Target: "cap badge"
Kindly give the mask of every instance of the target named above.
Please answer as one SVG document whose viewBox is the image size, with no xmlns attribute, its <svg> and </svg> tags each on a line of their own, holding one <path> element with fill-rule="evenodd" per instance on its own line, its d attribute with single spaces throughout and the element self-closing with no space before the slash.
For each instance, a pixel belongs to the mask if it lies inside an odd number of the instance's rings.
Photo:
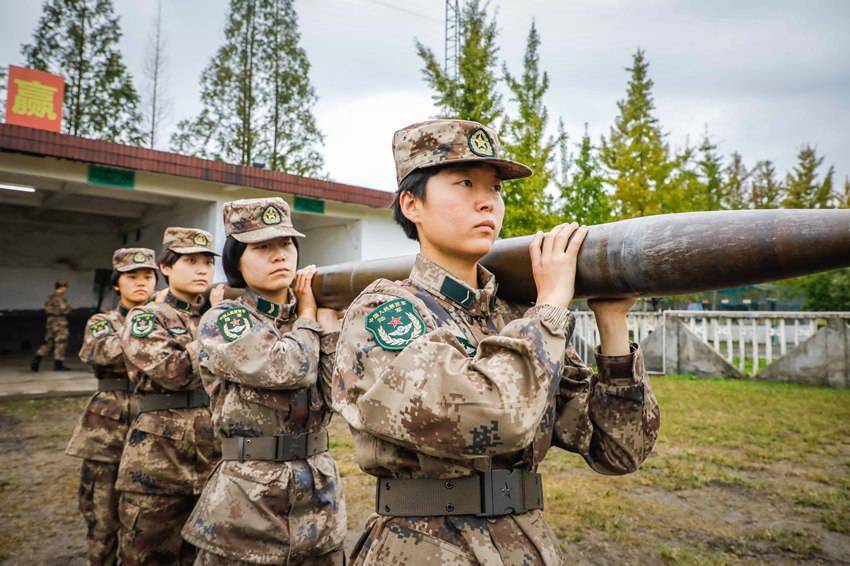
<svg viewBox="0 0 850 566">
<path fill-rule="evenodd" d="M 274 205 L 267 206 L 262 215 L 262 220 L 264 224 L 269 225 L 275 225 L 281 223 L 282 221 L 281 213 L 279 211 Z"/>
<path fill-rule="evenodd" d="M 470 134 L 468 138 L 468 145 L 473 154 L 483 157 L 495 157 L 495 153 L 493 143 L 490 137 L 486 131 L 480 127 L 474 129 Z"/>
<path fill-rule="evenodd" d="M 200 233 L 196 233 L 193 239 L 194 244 L 205 247 L 208 246 L 208 240 L 206 236 L 204 234 Z"/>
<path fill-rule="evenodd" d="M 145 254 L 142 252 L 136 252 L 131 260 L 135 263 L 145 263 L 147 259 Z"/>
</svg>

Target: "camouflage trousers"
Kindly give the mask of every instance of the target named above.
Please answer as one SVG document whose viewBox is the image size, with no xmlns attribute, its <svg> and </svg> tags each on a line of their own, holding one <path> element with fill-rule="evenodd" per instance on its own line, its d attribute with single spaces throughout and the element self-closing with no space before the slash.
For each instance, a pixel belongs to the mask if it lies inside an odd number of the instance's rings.
<svg viewBox="0 0 850 566">
<path fill-rule="evenodd" d="M 180 531 L 196 503 L 197 496 L 189 494 L 183 495 L 165 495 L 122 492 L 119 505 L 120 530 L 119 535 L 119 556 L 122 566 L 141 565 L 162 565 L 193 564 L 196 554 L 196 548 L 181 538 Z"/>
<path fill-rule="evenodd" d="M 68 322 L 66 317 L 48 317 L 46 324 L 45 335 L 43 344 L 36 350 L 36 355 L 43 357 L 47 355 L 52 349 L 54 353 L 54 359 L 58 361 L 64 361 L 69 334 Z"/>
<path fill-rule="evenodd" d="M 86 523 L 87 553 L 89 564 L 95 566 L 116 564 L 117 536 L 119 526 L 118 515 L 118 506 L 119 494 L 115 489 L 118 467 L 118 463 L 107 463 L 84 459 L 82 465 L 78 499 L 80 511 Z"/>
<path fill-rule="evenodd" d="M 255 562 L 240 561 L 217 555 L 200 548 L 194 566 L 256 566 Z M 304 559 L 304 558 L 299 559 L 297 563 L 300 566 L 343 566 L 346 564 L 345 555 L 343 549 L 338 550 L 313 558 Z M 293 564 L 291 563 L 280 563 L 283 564 Z"/>
</svg>

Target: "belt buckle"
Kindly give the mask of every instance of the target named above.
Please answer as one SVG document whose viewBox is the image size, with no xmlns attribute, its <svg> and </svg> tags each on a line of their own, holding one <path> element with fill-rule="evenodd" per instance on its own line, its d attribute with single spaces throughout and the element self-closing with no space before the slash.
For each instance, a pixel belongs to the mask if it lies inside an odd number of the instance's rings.
<svg viewBox="0 0 850 566">
<path fill-rule="evenodd" d="M 482 512 L 477 516 L 499 516 L 517 513 L 525 512 L 521 469 L 496 469 L 481 472 L 482 504 Z"/>
<path fill-rule="evenodd" d="M 299 434 L 291 434 L 277 435 L 277 455 L 276 460 L 281 461 L 289 461 L 302 459 L 306 458 L 307 442 L 308 433 L 301 433 Z"/>
</svg>

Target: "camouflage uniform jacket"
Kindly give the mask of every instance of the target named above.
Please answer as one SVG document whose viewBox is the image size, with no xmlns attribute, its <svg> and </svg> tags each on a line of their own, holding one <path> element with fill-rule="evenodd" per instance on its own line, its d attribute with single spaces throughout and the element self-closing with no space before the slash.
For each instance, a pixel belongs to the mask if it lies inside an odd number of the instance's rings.
<svg viewBox="0 0 850 566">
<path fill-rule="evenodd" d="M 205 387 L 211 397 L 214 428 L 221 437 L 251 437 L 319 431 L 330 422 L 329 390 L 337 333 L 322 334 L 322 328 L 313 320 L 296 317 L 296 302 L 293 294 L 285 305 L 268 302 L 250 290 L 238 300 L 220 302 L 203 316 L 192 351 Z M 330 451 L 299 460 L 284 462 L 256 461 L 222 461 L 213 473 L 183 531 L 183 536 L 195 545 L 229 559 L 265 563 L 297 563 L 300 557 L 322 555 L 340 546 L 347 528 L 341 481 Z"/>
<path fill-rule="evenodd" d="M 67 455 L 116 464 L 120 461 L 130 421 L 136 410 L 137 399 L 135 395 L 126 391 L 105 391 L 95 393 L 89 400 L 66 449 Z M 81 360 L 95 369 L 97 379 L 127 378 L 121 342 L 121 335 L 127 310 L 120 305 L 117 309 L 108 312 L 95 314 L 87 321 L 83 345 L 79 354 Z"/>
<path fill-rule="evenodd" d="M 479 265 L 479 290 L 469 289 L 437 265 L 419 256 L 408 279 L 398 283 L 380 279 L 364 290 L 347 311 L 339 339 L 333 384 L 334 406 L 352 427 L 359 466 L 369 474 L 385 477 L 454 478 L 490 468 L 537 467 L 552 444 L 581 455 L 594 470 L 610 475 L 635 471 L 653 448 L 659 425 L 658 407 L 645 374 L 641 353 L 634 344 L 630 355 L 615 357 L 596 356 L 600 374 L 593 374 L 568 344 L 575 320 L 567 310 L 541 304 L 525 311 L 496 297 L 495 277 Z M 454 542 L 474 554 L 476 561 L 487 564 L 512 563 L 531 547 L 539 553 L 545 565 L 562 562 L 557 541 L 537 510 L 525 514 L 486 519 L 474 517 L 437 517 L 421 520 L 372 516 L 367 547 L 382 529 L 433 540 L 455 552 Z M 383 348 L 368 325 L 371 316 L 398 299 L 407 300 L 426 327 L 405 346 L 395 350 Z M 517 555 L 505 545 L 491 542 L 509 537 L 531 539 L 533 545 L 519 544 Z"/>
<path fill-rule="evenodd" d="M 54 291 L 44 303 L 44 308 L 48 317 L 48 318 L 55 317 L 65 318 L 73 310 L 71 305 L 64 294 L 60 294 Z"/>
<path fill-rule="evenodd" d="M 219 443 L 214 436 L 208 406 L 188 409 L 169 409 L 140 413 L 131 425 L 120 466 L 117 488 L 122 491 L 156 494 L 199 494 L 207 476 L 220 457 Z M 136 392 L 143 394 L 193 390 L 201 387 L 200 379 L 193 369 L 187 347 L 194 339 L 200 314 L 200 305 L 190 305 L 168 293 L 163 302 L 151 302 L 129 311 L 122 336 L 122 345 L 129 376 Z"/>
</svg>

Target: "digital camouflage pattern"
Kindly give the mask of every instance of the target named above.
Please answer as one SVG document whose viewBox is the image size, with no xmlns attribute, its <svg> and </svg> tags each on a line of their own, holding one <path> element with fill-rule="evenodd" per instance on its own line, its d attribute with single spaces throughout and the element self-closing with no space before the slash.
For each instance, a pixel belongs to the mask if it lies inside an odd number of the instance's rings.
<svg viewBox="0 0 850 566">
<path fill-rule="evenodd" d="M 292 224 L 290 208 L 284 199 L 277 197 L 271 198 L 238 200 L 225 203 L 223 207 L 223 217 L 226 234 L 243 243 L 254 243 L 268 240 L 279 237 L 305 237 L 295 229 Z"/>
<path fill-rule="evenodd" d="M 634 472 L 651 451 L 658 433 L 659 410 L 644 371 L 641 353 L 635 344 L 630 355 L 618 357 L 597 356 L 600 374 L 593 374 L 568 343 L 575 321 L 567 310 L 543 304 L 526 310 L 497 298 L 495 277 L 479 265 L 479 290 L 471 290 L 437 265 L 419 256 L 408 280 L 397 282 L 378 280 L 363 291 L 347 310 L 339 340 L 333 383 L 334 406 L 352 427 L 359 466 L 372 476 L 410 478 L 456 478 L 470 475 L 476 470 L 522 466 L 535 470 L 552 445 L 580 454 L 594 470 L 608 475 Z M 373 517 L 352 557 L 352 564 L 428 563 L 441 564 L 563 564 L 558 541 L 538 510 L 522 514 L 491 518 L 469 516 L 420 518 Z M 383 304 L 400 299 L 410 302 L 426 324 L 426 333 L 398 351 L 382 347 L 367 326 L 367 317 Z"/>
<path fill-rule="evenodd" d="M 475 121 L 439 119 L 416 123 L 395 132 L 393 140 L 393 149 L 398 183 L 417 169 L 452 163 L 485 163 L 493 166 L 499 171 L 501 179 L 512 179 L 530 176 L 533 172 L 525 165 L 503 158 L 498 137 L 495 131 Z"/>
<path fill-rule="evenodd" d="M 220 437 L 254 437 L 319 431 L 327 426 L 331 417 L 329 390 L 337 333 L 322 335 L 321 327 L 313 320 L 296 317 L 296 301 L 292 293 L 287 304 L 280 305 L 264 300 L 249 289 L 239 300 L 219 302 L 203 316 L 192 351 L 200 374 L 212 401 L 214 428 Z M 301 460 L 286 462 L 254 461 L 222 461 L 212 474 L 191 517 L 183 528 L 183 536 L 202 550 L 200 564 L 232 564 L 237 560 L 257 564 L 342 564 L 339 550 L 346 532 L 346 516 L 340 477 L 330 451 Z"/>
<path fill-rule="evenodd" d="M 119 523 L 118 514 L 119 493 L 114 487 L 119 464 L 84 459 L 81 468 L 81 478 L 78 494 L 78 506 L 86 525 L 87 557 L 89 565 L 112 565 L 117 563 L 117 552 Z"/>
<path fill-rule="evenodd" d="M 168 249 L 177 253 L 183 254 L 200 253 L 209 253 L 215 255 L 219 255 L 213 251 L 213 238 L 211 233 L 202 229 L 177 227 L 167 227 L 164 232 L 162 245 L 164 249 Z"/>
<path fill-rule="evenodd" d="M 120 496 L 119 510 L 121 527 L 119 534 L 119 548 L 120 564 L 124 566 L 161 565 L 190 565 L 194 563 L 197 550 L 179 536 L 179 531 L 195 503 L 195 498 L 176 495 L 159 495 L 122 492 Z"/>
<path fill-rule="evenodd" d="M 116 560 L 119 494 L 115 487 L 118 467 L 130 421 L 136 410 L 136 396 L 126 391 L 95 392 L 89 400 L 73 432 L 65 453 L 83 459 L 78 501 L 80 510 L 86 523 L 88 558 L 90 564 L 114 564 Z M 83 346 L 79 354 L 81 360 L 94 368 L 98 378 L 114 378 L 127 377 L 120 336 L 127 311 L 120 307 L 112 311 L 93 315 L 86 324 Z"/>
<path fill-rule="evenodd" d="M 112 264 L 114 270 L 122 273 L 138 269 L 147 268 L 155 270 L 158 268 L 155 259 L 155 254 L 154 250 L 147 248 L 119 248 L 113 253 Z"/>
<path fill-rule="evenodd" d="M 182 548 L 180 530 L 193 507 L 207 477 L 220 457 L 219 443 L 213 432 L 209 407 L 141 412 L 130 427 L 118 474 L 117 487 L 122 493 L 121 509 L 120 557 L 127 563 L 142 563 L 145 556 L 160 548 L 169 548 L 171 552 Z M 122 336 L 122 343 L 129 375 L 137 393 L 162 393 L 193 390 L 201 387 L 200 377 L 194 371 L 187 347 L 194 339 L 202 303 L 188 304 L 168 293 L 163 302 L 152 302 L 129 311 Z M 133 331 L 134 320 L 151 318 L 153 327 L 140 338 Z M 132 502 L 132 509 L 125 509 L 125 502 Z"/>
<path fill-rule="evenodd" d="M 44 305 L 47 316 L 44 341 L 36 352 L 36 356 L 44 357 L 53 349 L 53 356 L 56 361 L 64 361 L 68 342 L 69 330 L 67 316 L 73 309 L 65 295 L 54 291 L 49 296 Z"/>
</svg>

